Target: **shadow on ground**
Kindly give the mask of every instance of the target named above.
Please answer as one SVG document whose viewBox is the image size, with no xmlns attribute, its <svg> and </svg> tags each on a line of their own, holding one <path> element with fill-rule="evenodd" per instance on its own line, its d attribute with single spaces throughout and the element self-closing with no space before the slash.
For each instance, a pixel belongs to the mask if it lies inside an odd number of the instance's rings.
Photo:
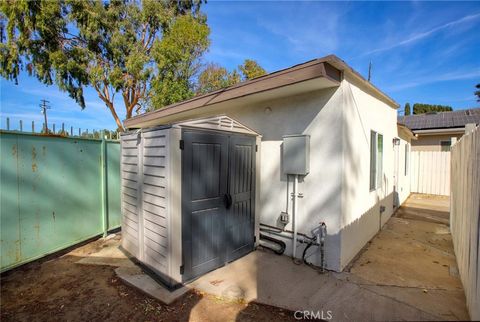
<svg viewBox="0 0 480 322">
<path fill-rule="evenodd" d="M 3 274 L 1 278 L 1 321 L 48 321 L 57 320 L 80 321 L 229 321 L 237 319 L 241 321 L 285 321 L 292 320 L 292 314 L 282 309 L 254 303 L 247 303 L 220 298 L 199 291 L 191 290 L 169 306 L 123 283 L 116 275 L 113 266 L 79 264 L 78 261 L 91 256 L 99 257 L 98 261 L 108 261 L 112 259 L 102 258 L 94 255 L 108 252 L 109 245 L 118 243 L 119 235 L 117 238 L 106 241 L 100 239 L 78 248 L 60 257 L 36 261 Z M 120 259 L 117 265 L 122 265 Z"/>
<path fill-rule="evenodd" d="M 444 223 L 448 209 L 448 199 L 412 195 L 343 273 L 321 273 L 307 266 L 294 264 L 287 256 L 278 256 L 262 250 L 256 251 L 228 265 L 205 275 L 188 285 L 192 289 L 168 306 L 122 282 L 113 271 L 118 267 L 131 267 L 132 263 L 118 251 L 120 236 L 106 240 L 98 240 L 80 247 L 60 257 L 37 261 L 3 274 L 1 280 L 1 321 L 52 320 L 113 320 L 117 321 L 146 320 L 181 321 L 282 321 L 295 320 L 293 311 L 300 310 L 328 315 L 329 310 L 335 320 L 468 320 L 464 294 L 458 275 L 448 225 Z"/>
<path fill-rule="evenodd" d="M 344 272 L 321 274 L 306 265 L 296 266 L 289 258 L 262 251 L 257 251 L 224 267 L 207 274 L 193 282 L 192 286 L 207 293 L 225 297 L 238 297 L 284 308 L 292 311 L 305 310 L 316 312 L 332 312 L 333 320 L 464 320 L 468 319 L 463 288 L 458 275 L 451 237 L 448 226 L 444 221 L 448 212 L 448 199 L 440 197 L 412 195 L 375 237 L 361 252 Z"/>
</svg>

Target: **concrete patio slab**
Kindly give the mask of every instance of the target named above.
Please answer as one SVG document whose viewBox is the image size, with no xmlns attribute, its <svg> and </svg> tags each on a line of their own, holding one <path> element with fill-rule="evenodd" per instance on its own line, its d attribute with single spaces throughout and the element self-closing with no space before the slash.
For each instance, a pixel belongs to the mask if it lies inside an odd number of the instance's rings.
<svg viewBox="0 0 480 322">
<path fill-rule="evenodd" d="M 102 239 L 103 242 L 101 248 L 88 254 L 85 254 L 83 258 L 76 262 L 79 264 L 90 265 L 100 265 L 118 267 L 135 267 L 135 265 L 120 249 L 120 235 L 108 235 L 106 239 Z"/>
<path fill-rule="evenodd" d="M 336 273 L 321 274 L 307 266 L 294 264 L 287 256 L 280 256 L 261 251 L 255 251 L 247 256 L 208 274 L 191 283 L 190 286 L 202 291 L 222 297 L 232 297 L 249 301 L 254 301 L 283 308 L 294 311 L 303 310 L 324 312 L 331 311 L 334 320 L 354 319 L 359 320 L 437 320 L 436 316 L 410 305 L 405 304 L 391 298 L 384 296 L 355 283 L 351 282 L 346 278 L 339 278 Z"/>
<path fill-rule="evenodd" d="M 320 274 L 308 266 L 294 264 L 290 258 L 262 251 L 256 251 L 224 267 L 204 275 L 190 284 L 194 288 L 217 296 L 237 298 L 280 307 L 291 310 L 332 311 L 333 320 L 468 320 L 468 315 L 462 285 L 457 275 L 450 272 L 457 270 L 448 226 L 442 222 L 448 209 L 448 199 L 414 195 L 401 209 L 400 215 L 410 211 L 407 207 L 414 207 L 417 215 L 409 218 L 394 216 L 381 231 L 367 246 L 345 272 Z"/>
<path fill-rule="evenodd" d="M 173 291 L 169 291 L 167 288 L 160 284 L 148 275 L 143 272 L 140 267 L 134 266 L 136 267 L 120 267 L 115 270 L 116 275 L 127 284 L 140 290 L 150 296 L 160 301 L 165 304 L 169 305 L 182 296 L 190 290 L 188 287 L 182 287 L 177 289 Z"/>
<path fill-rule="evenodd" d="M 134 267 L 135 265 L 132 261 L 127 258 L 121 258 L 99 257 L 85 257 L 76 262 L 79 264 L 90 265 L 110 266 L 117 267 Z"/>
<path fill-rule="evenodd" d="M 160 301 L 165 304 L 169 305 L 189 291 L 191 288 L 184 287 L 171 291 L 148 275 L 130 259 L 125 254 L 120 248 L 120 240 L 119 236 L 115 237 L 110 235 L 107 239 L 102 239 L 101 248 L 84 255 L 85 257 L 77 261 L 76 264 L 89 265 L 111 266 L 116 267 L 115 273 L 123 282 Z"/>
<path fill-rule="evenodd" d="M 423 198 L 414 195 L 402 207 L 344 272 L 340 273 L 329 272 L 322 274 L 309 266 L 295 264 L 289 257 L 276 255 L 267 251 L 257 250 L 240 259 L 207 274 L 173 292 L 158 283 L 129 260 L 118 248 L 119 240 L 107 241 L 106 246 L 79 262 L 83 264 L 93 264 L 118 266 L 115 271 L 118 277 L 126 283 L 167 304 L 171 303 L 193 288 L 221 298 L 261 303 L 294 311 L 298 310 L 320 312 L 327 317 L 329 312 L 335 320 L 468 320 L 463 289 L 456 270 L 455 258 L 448 226 L 442 222 L 449 204 L 442 199 L 436 204 L 437 198 Z M 407 218 L 402 215 L 411 211 L 407 207 L 414 207 L 417 215 Z"/>
</svg>

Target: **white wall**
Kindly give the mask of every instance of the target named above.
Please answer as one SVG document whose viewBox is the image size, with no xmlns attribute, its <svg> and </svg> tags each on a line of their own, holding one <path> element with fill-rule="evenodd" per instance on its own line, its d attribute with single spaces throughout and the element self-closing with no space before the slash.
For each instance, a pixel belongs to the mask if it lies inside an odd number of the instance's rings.
<svg viewBox="0 0 480 322">
<path fill-rule="evenodd" d="M 343 145 L 344 153 L 343 166 L 344 170 L 343 175 L 341 230 L 341 259 L 340 268 L 343 269 L 391 216 L 393 212 L 393 191 L 394 153 L 393 138 L 397 137 L 397 114 L 396 109 L 368 94 L 359 85 L 346 78 L 342 83 L 342 89 L 344 96 L 344 110 Z M 370 192 L 370 133 L 371 129 L 384 136 L 382 187 Z M 380 213 L 380 206 L 385 206 L 385 211 Z"/>
<path fill-rule="evenodd" d="M 256 131 L 262 135 L 260 179 L 260 222 L 277 227 L 284 227 L 279 221 L 280 212 L 285 211 L 292 214 L 292 205 L 290 197 L 292 190 L 292 180 L 283 175 L 281 167 L 281 152 L 282 136 L 292 134 L 309 134 L 311 138 L 310 173 L 299 181 L 299 191 L 305 196 L 299 200 L 298 231 L 308 234 L 322 222 L 326 222 L 328 235 L 326 242 L 326 258 L 327 268 L 338 271 L 342 270 L 366 243 L 390 217 L 393 212 L 393 179 L 394 157 L 392 139 L 398 136 L 396 122 L 396 110 L 385 103 L 368 94 L 358 86 L 344 79 L 340 87 L 320 90 L 304 94 L 233 109 L 228 111 L 228 115 Z M 370 151 L 370 133 L 371 129 L 384 135 L 383 188 L 375 191 L 369 191 Z M 320 266 L 320 257 L 318 251 L 308 260 Z M 291 240 L 285 239 L 287 246 L 286 254 L 291 256 Z M 304 245 L 300 244 L 297 253 L 300 258 Z M 380 205 L 385 206 L 385 212 L 380 216 Z M 285 228 L 290 231 L 293 227 L 289 224 Z"/>
<path fill-rule="evenodd" d="M 340 88 L 331 88 L 251 106 L 239 108 L 227 114 L 258 132 L 262 135 L 261 152 L 261 161 L 260 222 L 279 227 L 283 227 L 279 222 L 280 213 L 285 210 L 292 214 L 290 194 L 292 190 L 292 177 L 289 181 L 282 172 L 281 165 L 281 152 L 282 136 L 292 134 L 309 134 L 311 138 L 310 173 L 299 181 L 299 191 L 305 196 L 299 200 L 298 215 L 298 231 L 308 234 L 322 222 L 326 222 L 328 233 L 326 244 L 326 262 L 329 269 L 340 270 L 340 228 L 342 168 L 342 97 Z M 314 258 L 309 258 L 310 261 L 320 265 L 319 255 L 315 254 Z M 288 243 L 286 254 L 291 254 L 291 240 L 284 240 Z M 297 253 L 300 257 L 304 245 L 299 245 Z M 291 223 L 285 229 L 292 230 Z"/>
<path fill-rule="evenodd" d="M 260 173 L 260 183 L 257 187 L 259 206 L 256 211 L 261 223 L 283 228 L 278 218 L 283 210 L 292 215 L 292 204 L 290 194 L 292 190 L 292 178 L 287 178 L 282 171 L 281 157 L 282 139 L 284 135 L 295 134 L 307 134 L 311 136 L 310 145 L 310 174 L 300 179 L 299 192 L 303 193 L 303 198 L 299 199 L 297 222 L 298 231 L 310 235 L 312 230 L 318 227 L 322 221 L 327 224 L 326 255 L 327 269 L 341 271 L 346 265 L 389 218 L 393 210 L 393 148 L 392 139 L 397 136 L 396 117 L 396 110 L 367 93 L 357 85 L 344 80 L 339 87 L 323 89 L 299 95 L 270 100 L 263 102 L 228 108 L 206 108 L 193 113 L 188 117 L 195 118 L 226 114 L 242 123 L 262 135 L 260 147 L 260 164 L 257 169 Z M 384 188 L 376 191 L 369 192 L 369 151 L 370 128 L 384 135 Z M 316 251 L 308 260 L 316 265 L 320 265 L 320 252 Z M 292 255 L 292 239 L 285 239 L 287 246 L 286 255 Z M 300 244 L 297 250 L 297 257 L 301 257 L 304 245 Z M 381 217 L 379 214 L 380 205 L 384 205 L 386 210 Z M 292 230 L 292 225 L 288 224 L 285 229 Z"/>
<path fill-rule="evenodd" d="M 442 151 L 441 146 L 441 141 L 451 141 L 453 145 L 454 142 L 462 137 L 463 133 L 461 134 L 455 134 L 433 135 L 425 135 L 419 134 L 418 139 L 412 142 L 412 151 Z"/>
<path fill-rule="evenodd" d="M 411 170 L 410 166 L 412 163 L 412 154 L 410 140 L 400 137 L 400 145 L 398 145 L 398 169 L 397 176 L 398 174 L 397 183 L 397 189 L 396 189 L 398 201 L 397 207 L 403 204 L 410 194 L 410 184 Z M 407 145 L 409 153 L 408 168 L 406 173 L 405 169 L 405 149 Z"/>
</svg>

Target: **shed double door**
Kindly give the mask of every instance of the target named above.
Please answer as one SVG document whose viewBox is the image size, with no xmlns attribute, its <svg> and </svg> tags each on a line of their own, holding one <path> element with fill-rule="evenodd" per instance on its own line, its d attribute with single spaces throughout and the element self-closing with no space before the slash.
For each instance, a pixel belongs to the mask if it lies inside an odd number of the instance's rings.
<svg viewBox="0 0 480 322">
<path fill-rule="evenodd" d="M 219 267 L 244 255 L 253 250 L 254 246 L 254 195 L 255 161 L 255 137 L 234 134 L 230 135 L 206 131 L 185 131 L 183 133 L 182 176 L 182 242 L 184 271 L 182 280 L 187 281 Z"/>
</svg>

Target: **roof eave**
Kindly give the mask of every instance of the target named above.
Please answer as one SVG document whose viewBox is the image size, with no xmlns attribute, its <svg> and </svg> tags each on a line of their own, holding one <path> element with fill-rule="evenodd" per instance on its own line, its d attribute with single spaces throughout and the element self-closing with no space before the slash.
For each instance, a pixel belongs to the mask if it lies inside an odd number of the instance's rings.
<svg viewBox="0 0 480 322">
<path fill-rule="evenodd" d="M 376 86 L 372 83 L 366 79 L 359 73 L 351 67 L 345 62 L 335 55 L 330 55 L 323 58 L 330 64 L 339 69 L 344 73 L 349 75 L 358 81 L 363 85 L 371 90 L 375 95 L 393 108 L 398 109 L 400 105 L 392 98 L 382 91 Z"/>
<path fill-rule="evenodd" d="M 234 100 L 248 96 L 283 88 L 318 78 L 323 78 L 329 82 L 331 87 L 339 86 L 345 74 L 355 79 L 367 88 L 373 94 L 393 108 L 398 108 L 399 104 L 371 83 L 364 78 L 356 71 L 335 55 L 329 55 L 321 58 L 313 60 L 282 70 L 275 72 L 235 85 L 181 102 L 170 105 L 154 111 L 145 113 L 131 118 L 124 121 L 125 128 L 137 128 L 152 122 L 156 119 L 161 119 L 166 117 L 225 102 Z"/>
<path fill-rule="evenodd" d="M 318 78 L 323 78 L 329 81 L 331 87 L 339 86 L 342 78 L 341 71 L 323 61 L 313 61 L 278 72 L 274 73 L 232 86 L 210 93 L 193 98 L 185 101 L 170 105 L 160 109 L 133 117 L 124 121 L 125 128 L 133 128 L 138 127 L 142 124 L 158 118 L 180 113 L 221 103 L 264 92 L 283 88 Z"/>
<path fill-rule="evenodd" d="M 454 127 L 450 128 L 441 128 L 421 129 L 417 129 L 411 130 L 416 134 L 429 135 L 450 134 L 461 134 L 465 132 L 465 128 L 463 127 Z"/>
</svg>

